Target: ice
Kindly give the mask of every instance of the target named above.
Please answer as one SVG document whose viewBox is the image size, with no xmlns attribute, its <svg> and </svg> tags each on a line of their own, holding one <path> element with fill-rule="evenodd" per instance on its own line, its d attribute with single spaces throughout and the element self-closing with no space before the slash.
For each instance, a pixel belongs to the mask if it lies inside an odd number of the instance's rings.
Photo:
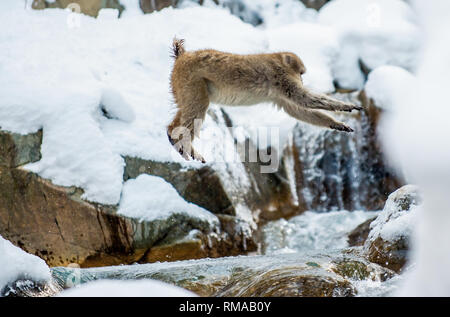
<svg viewBox="0 0 450 317">
<path fill-rule="evenodd" d="M 31 280 L 35 282 L 44 282 L 49 281 L 51 277 L 49 268 L 43 260 L 36 256 L 27 253 L 21 249 L 13 245 L 12 243 L 0 236 L 0 295 L 2 290 L 8 283 L 12 283 L 20 279 L 27 280 Z"/>
</svg>

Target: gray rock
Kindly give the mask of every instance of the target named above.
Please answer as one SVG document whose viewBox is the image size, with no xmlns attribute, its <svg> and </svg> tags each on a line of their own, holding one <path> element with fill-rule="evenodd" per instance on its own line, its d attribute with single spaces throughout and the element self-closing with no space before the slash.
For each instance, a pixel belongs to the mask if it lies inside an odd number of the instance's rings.
<svg viewBox="0 0 450 317">
<path fill-rule="evenodd" d="M 11 167 L 17 167 L 29 163 L 39 161 L 41 157 L 40 148 L 42 141 L 42 130 L 40 130 L 35 133 L 24 135 L 0 131 L 0 165 Z"/>
<path fill-rule="evenodd" d="M 375 217 L 367 220 L 359 225 L 348 234 L 348 242 L 349 246 L 363 246 L 369 234 L 370 230 L 370 226 L 372 222 L 377 218 Z"/>
</svg>

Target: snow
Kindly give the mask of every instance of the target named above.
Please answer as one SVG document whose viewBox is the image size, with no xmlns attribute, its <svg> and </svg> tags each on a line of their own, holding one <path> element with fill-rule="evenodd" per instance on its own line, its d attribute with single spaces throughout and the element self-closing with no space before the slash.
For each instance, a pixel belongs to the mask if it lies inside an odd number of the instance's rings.
<svg viewBox="0 0 450 317">
<path fill-rule="evenodd" d="M 375 104 L 379 107 L 391 111 L 396 111 L 395 107 L 399 102 L 397 99 L 398 95 L 404 98 L 405 95 L 411 95 L 411 91 L 414 91 L 417 84 L 415 76 L 406 70 L 400 67 L 387 65 L 378 67 L 369 73 L 367 81 L 364 88 L 367 96 L 368 97 L 374 100 Z M 402 93 L 398 92 L 402 89 Z"/>
<path fill-rule="evenodd" d="M 314 23 L 293 23 L 279 27 L 267 30 L 267 34 L 269 42 L 269 49 L 272 51 L 290 51 L 300 56 L 306 67 L 306 73 L 302 76 L 304 81 L 305 86 L 320 92 L 334 92 L 333 77 L 331 70 L 332 62 L 336 59 L 339 50 L 338 35 L 331 27 L 324 26 Z"/>
<path fill-rule="evenodd" d="M 399 203 L 406 194 L 417 197 L 419 189 L 413 185 L 405 185 L 396 191 L 390 194 L 382 211 L 378 215 L 376 219 L 371 224 L 369 234 L 366 241 L 366 245 L 368 246 L 379 237 L 386 241 L 394 241 L 402 237 L 408 238 L 412 236 L 413 232 L 418 216 L 422 211 L 420 205 L 411 204 L 409 210 L 403 210 L 401 205 Z"/>
<path fill-rule="evenodd" d="M 359 67 L 359 59 L 370 69 L 385 65 L 396 65 L 412 71 L 417 61 L 416 54 L 420 44 L 418 27 L 415 23 L 415 16 L 408 4 L 400 0 L 336 0 L 327 3 L 320 9 L 318 19 L 319 23 L 332 27 L 339 35 L 339 41 L 341 46 L 340 55 L 333 66 L 333 72 L 340 86 L 346 88 L 361 89 L 364 84 L 364 76 Z"/>
<path fill-rule="evenodd" d="M 405 296 L 450 296 L 450 254 L 447 249 L 450 244 L 450 199 L 450 168 L 448 163 L 450 159 L 450 148 L 447 143 L 450 138 L 448 91 L 450 64 L 448 57 L 450 53 L 450 39 L 448 33 L 441 32 L 450 28 L 448 13 L 450 9 L 450 3 L 445 0 L 436 0 L 430 5 L 429 1 L 417 0 L 412 2 L 424 31 L 423 38 L 425 42 L 417 72 L 418 85 L 410 93 L 415 97 L 405 96 L 396 106 L 398 111 L 385 119 L 383 128 L 386 132 L 384 143 L 386 152 L 396 159 L 420 188 L 423 196 L 422 212 L 418 216 L 411 254 L 415 266 L 408 276 L 398 295 Z"/>
<path fill-rule="evenodd" d="M 125 101 L 121 95 L 118 91 L 110 88 L 106 88 L 103 92 L 100 102 L 102 109 L 107 112 L 108 118 L 112 118 L 120 120 L 129 123 L 133 122 L 135 119 L 135 115 L 132 107 L 128 104 Z"/>
<path fill-rule="evenodd" d="M 194 204 L 188 202 L 183 199 L 173 187 L 173 186 L 160 177 L 150 175 L 142 174 L 135 179 L 131 179 L 124 183 L 122 198 L 118 210 L 118 214 L 138 219 L 142 221 L 149 221 L 157 219 L 165 219 L 176 213 L 183 213 L 195 218 L 201 219 L 210 223 L 218 225 L 218 218 L 206 210 Z"/>
<path fill-rule="evenodd" d="M 264 41 L 262 34 L 225 11 L 202 8 L 193 8 L 181 10 L 167 9 L 151 15 L 120 19 L 96 19 L 82 15 L 78 15 L 80 27 L 68 27 L 69 12 L 57 9 L 37 11 L 19 9 L 13 12 L 9 11 L 0 13 L 3 22 L 11 27 L 0 30 L 1 74 L 0 125 L 2 129 L 25 134 L 43 128 L 42 160 L 26 167 L 58 185 L 84 188 L 84 199 L 106 204 L 115 204 L 119 202 L 123 184 L 123 154 L 161 161 L 175 161 L 187 166 L 199 166 L 199 164 L 185 162 L 167 141 L 165 128 L 173 113 L 169 92 L 168 79 L 172 62 L 168 52 L 173 35 L 188 38 L 187 45 L 189 49 L 205 48 L 205 43 L 215 48 L 245 53 L 257 51 Z M 101 103 L 111 117 L 101 116 Z M 205 32 L 204 25 L 210 25 L 209 32 Z"/>
<path fill-rule="evenodd" d="M 50 280 L 51 276 L 49 268 L 43 260 L 36 256 L 27 253 L 21 249 L 13 245 L 12 243 L 0 236 L 0 292 L 8 283 L 12 283 L 20 279 L 31 280 L 37 282 L 44 282 Z"/>
<path fill-rule="evenodd" d="M 306 8 L 304 4 L 296 0 L 285 0 L 281 1 L 265 0 L 242 0 L 241 2 L 248 8 L 258 12 L 263 20 L 262 28 L 269 29 L 274 28 L 289 24 L 296 23 L 300 21 L 307 22 L 314 22 L 317 18 L 317 10 Z"/>
<path fill-rule="evenodd" d="M 154 280 L 144 279 L 146 280 L 127 281 L 109 280 L 105 280 L 90 282 L 61 292 L 57 297 L 196 297 L 197 295 L 187 290 L 162 282 Z"/>
</svg>

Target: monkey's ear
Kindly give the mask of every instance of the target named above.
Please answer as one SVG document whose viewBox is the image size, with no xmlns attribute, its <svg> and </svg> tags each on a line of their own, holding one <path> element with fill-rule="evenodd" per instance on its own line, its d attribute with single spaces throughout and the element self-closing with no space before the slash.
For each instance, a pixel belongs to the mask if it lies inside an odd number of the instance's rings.
<svg viewBox="0 0 450 317">
<path fill-rule="evenodd" d="M 293 59 L 291 55 L 289 54 L 282 54 L 282 58 L 283 62 L 286 66 L 292 67 Z"/>
<path fill-rule="evenodd" d="M 292 69 L 297 73 L 303 74 L 305 72 L 305 68 L 299 58 L 294 55 L 295 54 L 289 53 L 283 53 L 282 56 L 282 60 L 285 65 Z"/>
</svg>

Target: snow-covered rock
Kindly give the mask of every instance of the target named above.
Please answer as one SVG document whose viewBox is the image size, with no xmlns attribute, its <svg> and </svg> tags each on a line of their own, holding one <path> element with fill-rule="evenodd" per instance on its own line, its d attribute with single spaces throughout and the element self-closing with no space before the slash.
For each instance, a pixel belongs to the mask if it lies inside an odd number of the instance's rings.
<svg viewBox="0 0 450 317">
<path fill-rule="evenodd" d="M 403 68 L 396 66 L 380 66 L 370 72 L 364 89 L 368 98 L 370 98 L 374 101 L 376 105 L 390 112 L 396 112 L 396 106 L 399 102 L 398 98 L 411 95 L 411 91 L 414 91 L 417 85 L 417 81 L 414 75 Z"/>
<path fill-rule="evenodd" d="M 364 251 L 371 262 L 377 263 L 398 272 L 401 271 L 408 258 L 408 252 L 410 248 L 412 233 L 419 210 L 418 205 L 422 202 L 417 187 L 412 185 L 405 185 L 390 195 L 383 210 L 374 221 L 370 225 L 370 232 L 364 245 Z"/>
<path fill-rule="evenodd" d="M 19 280 L 26 281 L 36 284 L 40 284 L 42 285 L 50 281 L 51 277 L 50 270 L 44 261 L 38 257 L 27 253 L 21 249 L 13 245 L 12 243 L 0 236 L 0 296 L 5 295 L 5 287 Z"/>
</svg>

